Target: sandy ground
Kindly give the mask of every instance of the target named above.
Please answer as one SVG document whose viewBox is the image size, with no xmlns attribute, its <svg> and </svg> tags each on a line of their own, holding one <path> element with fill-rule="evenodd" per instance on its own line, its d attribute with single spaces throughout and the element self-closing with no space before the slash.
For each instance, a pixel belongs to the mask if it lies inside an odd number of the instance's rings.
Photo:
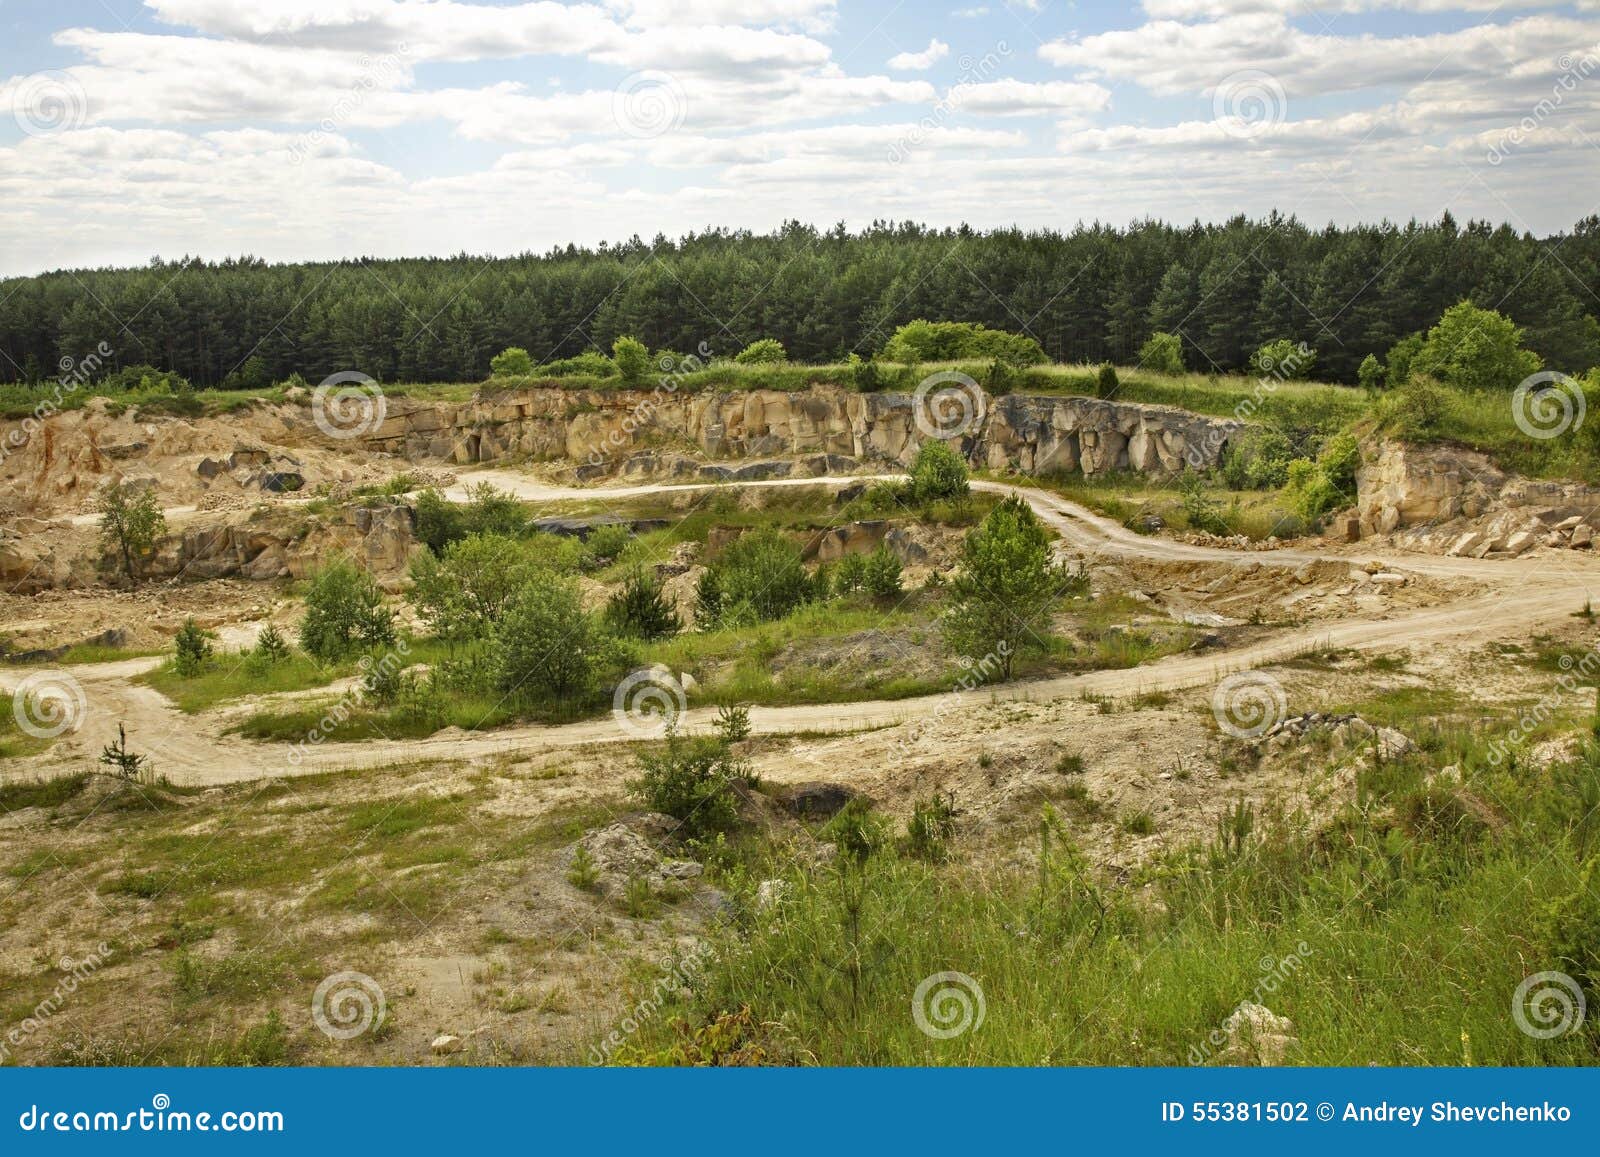
<svg viewBox="0 0 1600 1157">
<path fill-rule="evenodd" d="M 1314 647 L 1384 650 L 1430 647 L 1450 639 L 1517 640 L 1571 615 L 1600 589 L 1600 560 L 1574 551 L 1543 551 L 1515 560 L 1492 561 L 1352 550 L 1289 549 L 1241 553 L 1136 534 L 1065 499 L 1036 489 L 977 481 L 977 490 L 1018 495 L 1079 555 L 1094 562 L 1162 565 L 1169 590 L 1214 585 L 1218 572 L 1235 571 L 1249 579 L 1247 601 L 1297 589 L 1296 573 L 1310 567 L 1384 570 L 1405 577 L 1405 585 L 1377 585 L 1350 577 L 1344 585 L 1364 592 L 1340 596 L 1351 612 L 1272 630 L 1242 646 L 1171 657 L 1139 667 L 1037 680 L 915 699 L 751 709 L 756 734 L 840 731 L 885 727 L 1005 699 L 1041 702 L 1216 685 L 1227 674 L 1281 662 Z M 124 725 L 139 737 L 163 774 L 178 784 L 215 784 L 433 759 L 489 759 L 637 739 L 638 735 L 611 717 L 561 726 L 522 726 L 485 733 L 442 733 L 422 740 L 326 745 L 304 748 L 255 743 L 220 734 L 233 712 L 184 716 L 156 691 L 131 682 L 131 677 L 157 664 L 156 658 L 72 667 L 60 672 L 82 689 L 81 725 L 39 756 L 8 761 L 0 776 L 22 778 L 53 775 L 83 766 Z M 485 480 L 532 501 L 644 497 L 684 488 L 658 485 L 585 489 L 555 486 L 512 470 L 494 469 L 467 474 L 457 488 Z M 0 687 L 13 692 L 27 679 L 44 677 L 38 668 L 0 668 Z M 708 728 L 716 712 L 703 707 L 686 713 L 682 726 L 690 733 Z M 850 479 L 806 479 L 747 484 L 756 486 L 825 485 Z M 237 621 L 230 633 L 248 639 L 249 621 Z"/>
</svg>

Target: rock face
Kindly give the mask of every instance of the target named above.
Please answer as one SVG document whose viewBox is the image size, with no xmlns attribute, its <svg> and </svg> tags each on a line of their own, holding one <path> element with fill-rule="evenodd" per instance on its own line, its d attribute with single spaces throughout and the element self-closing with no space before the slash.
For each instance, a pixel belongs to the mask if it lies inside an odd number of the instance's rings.
<svg viewBox="0 0 1600 1157">
<path fill-rule="evenodd" d="M 1513 557 L 1540 545 L 1579 549 L 1591 547 L 1600 516 L 1600 488 L 1580 484 L 1533 480 L 1506 474 L 1481 453 L 1447 445 L 1420 446 L 1387 441 L 1368 448 L 1357 472 L 1358 501 L 1356 526 L 1338 525 L 1335 537 L 1393 535 L 1399 545 L 1428 552 L 1470 557 Z"/>
<path fill-rule="evenodd" d="M 356 504 L 313 516 L 289 507 L 267 511 L 226 511 L 203 520 L 191 519 L 158 543 L 153 554 L 139 563 L 140 580 L 240 578 L 262 580 L 310 575 L 336 553 L 349 555 L 369 570 L 384 586 L 397 589 L 416 548 L 413 511 L 402 504 L 371 507 Z M 55 534 L 14 535 L 0 531 L 0 581 L 18 593 L 29 594 L 53 587 L 93 586 L 116 571 L 115 561 L 104 553 L 93 530 L 57 523 Z"/>
<path fill-rule="evenodd" d="M 601 472 L 626 472 L 623 463 L 646 445 L 685 439 L 711 459 L 736 459 L 821 455 L 880 464 L 910 464 L 922 441 L 912 395 L 861 394 L 821 385 L 805 392 L 759 391 L 681 395 L 664 390 L 579 391 L 532 389 L 485 394 L 461 404 L 392 400 L 385 422 L 367 442 L 370 449 L 413 461 L 490 462 L 510 456 L 571 460 Z M 1120 470 L 1161 473 L 1216 464 L 1241 422 L 1194 415 L 1175 409 L 1078 397 L 1010 396 L 985 400 L 985 414 L 972 430 L 952 442 L 975 465 L 1028 472 L 1102 473 Z"/>
</svg>

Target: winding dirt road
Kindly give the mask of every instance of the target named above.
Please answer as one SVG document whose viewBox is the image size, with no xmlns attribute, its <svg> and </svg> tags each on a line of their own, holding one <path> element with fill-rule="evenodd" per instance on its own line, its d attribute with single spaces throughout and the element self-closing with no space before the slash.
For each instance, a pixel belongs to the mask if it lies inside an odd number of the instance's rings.
<svg viewBox="0 0 1600 1157">
<path fill-rule="evenodd" d="M 1008 699 L 1044 700 L 1093 694 L 1114 696 L 1208 685 L 1233 672 L 1283 661 L 1310 648 L 1393 649 L 1466 636 L 1483 641 L 1520 639 L 1575 612 L 1600 590 L 1600 561 L 1585 553 L 1542 551 L 1521 559 L 1494 561 L 1392 553 L 1291 550 L 1241 552 L 1197 546 L 1137 534 L 1047 491 L 977 480 L 975 490 L 1020 496 L 1063 539 L 1086 554 L 1104 558 L 1294 569 L 1313 562 L 1364 563 L 1370 559 L 1412 574 L 1473 581 L 1480 594 L 1423 610 L 1354 617 L 1301 629 L 1226 652 L 1175 655 L 1140 667 L 1049 678 L 912 699 L 751 709 L 751 724 L 757 733 L 848 731 L 906 722 L 957 708 Z M 256 743 L 220 734 L 228 714 L 182 715 L 157 691 L 130 681 L 160 660 L 140 659 L 59 669 L 0 668 L 0 688 L 14 692 L 27 681 L 66 675 L 68 695 L 81 688 L 77 729 L 60 737 L 46 753 L 0 766 L 0 778 L 48 776 L 89 766 L 123 721 L 160 772 L 179 784 L 213 784 L 431 760 L 481 758 L 641 738 L 613 717 L 560 726 L 524 726 L 483 733 L 450 732 L 419 740 L 301 746 Z M 659 484 L 576 489 L 550 485 L 507 469 L 476 470 L 446 492 L 460 500 L 469 485 L 487 481 L 530 502 L 619 499 L 696 489 L 822 485 L 869 481 L 861 476 L 682 486 Z M 689 711 L 682 722 L 691 731 L 710 727 L 714 708 Z"/>
</svg>

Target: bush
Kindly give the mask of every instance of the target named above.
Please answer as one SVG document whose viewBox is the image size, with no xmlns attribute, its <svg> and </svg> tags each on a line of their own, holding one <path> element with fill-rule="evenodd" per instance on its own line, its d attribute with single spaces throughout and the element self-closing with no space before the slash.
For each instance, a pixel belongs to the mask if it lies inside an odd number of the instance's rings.
<svg viewBox="0 0 1600 1157">
<path fill-rule="evenodd" d="M 994 359 L 1013 367 L 1023 367 L 1047 363 L 1049 358 L 1034 338 L 998 330 L 991 330 L 981 324 L 964 322 L 934 322 L 918 319 L 899 327 L 885 345 L 884 355 L 888 360 L 909 363 Z"/>
<path fill-rule="evenodd" d="M 1315 526 L 1324 514 L 1342 504 L 1342 494 L 1317 463 L 1305 458 L 1297 458 L 1289 464 L 1285 496 L 1291 509 L 1308 527 Z"/>
<path fill-rule="evenodd" d="M 719 707 L 717 718 L 714 725 L 724 743 L 729 744 L 741 741 L 749 737 L 751 733 L 750 713 L 747 706 L 725 704 Z"/>
<path fill-rule="evenodd" d="M 865 557 L 862 580 L 864 588 L 869 595 L 879 599 L 901 593 L 901 564 L 897 556 L 886 546 L 881 546 Z"/>
<path fill-rule="evenodd" d="M 1406 379 L 1398 388 L 1392 390 L 1380 400 L 1376 412 L 1380 426 L 1399 438 L 1412 438 L 1437 434 L 1444 427 L 1456 405 L 1456 397 L 1432 378 L 1421 376 Z"/>
<path fill-rule="evenodd" d="M 1251 426 L 1242 431 L 1229 445 L 1221 464 L 1223 478 L 1231 489 L 1276 489 L 1286 484 L 1288 463 L 1295 457 L 1290 439 L 1282 430 L 1272 426 Z"/>
<path fill-rule="evenodd" d="M 723 625 L 733 625 L 746 615 L 760 621 L 783 617 L 815 596 L 815 589 L 805 569 L 800 546 L 777 529 L 768 527 L 748 532 L 734 541 L 709 565 L 699 587 L 702 621 L 714 621 Z"/>
<path fill-rule="evenodd" d="M 502 691 L 563 700 L 589 691 L 606 648 L 606 639 L 584 607 L 576 581 L 548 574 L 523 585 L 508 605 L 494 637 L 494 661 L 497 685 Z"/>
<path fill-rule="evenodd" d="M 271 665 L 287 660 L 290 653 L 287 640 L 275 624 L 269 623 L 258 633 L 251 655 L 264 664 Z"/>
<path fill-rule="evenodd" d="M 1259 375 L 1276 377 L 1280 379 L 1308 379 L 1316 363 L 1316 352 L 1304 343 L 1298 343 L 1285 338 L 1275 340 L 1262 345 L 1250 359 L 1251 369 Z"/>
<path fill-rule="evenodd" d="M 835 844 L 840 856 L 859 864 L 863 863 L 884 846 L 888 840 L 888 822 L 874 810 L 866 797 L 855 796 L 821 828 L 821 837 Z"/>
<path fill-rule="evenodd" d="M 200 673 L 208 663 L 213 653 L 212 641 L 215 637 L 213 632 L 199 628 L 194 618 L 189 616 L 175 636 L 174 668 L 177 674 L 188 679 Z"/>
<path fill-rule="evenodd" d="M 1448 385 L 1465 390 L 1509 390 L 1539 369 L 1543 361 L 1536 353 L 1520 348 L 1524 331 L 1498 311 L 1480 309 L 1465 300 L 1445 311 L 1438 324 L 1428 331 L 1411 364 L 1411 372 L 1429 375 Z"/>
<path fill-rule="evenodd" d="M 573 357 L 557 360 L 535 367 L 534 371 L 540 376 L 552 378 L 575 377 L 608 377 L 615 373 L 617 368 L 613 361 L 602 353 L 591 350 L 579 354 Z"/>
<path fill-rule="evenodd" d="M 1387 370 L 1375 355 L 1368 353 L 1360 364 L 1357 373 L 1358 383 L 1363 389 L 1374 391 L 1382 388 L 1386 382 Z"/>
<path fill-rule="evenodd" d="M 1401 386 L 1409 380 L 1413 363 L 1424 342 L 1424 335 L 1420 333 L 1413 333 L 1401 339 L 1392 346 L 1386 355 L 1386 385 L 1392 389 Z"/>
<path fill-rule="evenodd" d="M 679 616 L 664 596 L 660 581 L 652 571 L 638 567 L 627 575 L 621 588 L 610 597 L 605 608 L 605 622 L 616 634 L 646 640 L 660 639 L 677 634 L 683 628 Z"/>
<path fill-rule="evenodd" d="M 637 383 L 643 381 L 649 373 L 651 363 L 648 349 L 642 341 L 630 336 L 625 336 L 617 338 L 613 345 L 613 362 L 618 373 L 625 383 Z"/>
<path fill-rule="evenodd" d="M 490 364 L 491 377 L 524 377 L 531 376 L 534 370 L 534 364 L 531 357 L 525 349 L 518 347 L 509 347 L 491 359 Z"/>
<path fill-rule="evenodd" d="M 300 626 L 300 645 L 307 653 L 324 662 L 338 661 L 357 651 L 393 645 L 395 638 L 392 612 L 384 607 L 382 593 L 371 575 L 344 558 L 337 558 L 314 577 L 306 597 L 306 614 Z"/>
<path fill-rule="evenodd" d="M 735 363 L 745 365 L 768 364 L 780 364 L 787 361 L 787 355 L 782 343 L 775 339 L 767 338 L 758 340 L 747 346 L 734 357 Z"/>
<path fill-rule="evenodd" d="M 1156 373 L 1172 375 L 1183 374 L 1184 368 L 1181 339 L 1176 334 L 1156 332 L 1140 348 L 1139 359 L 1140 367 Z"/>
<path fill-rule="evenodd" d="M 953 796 L 935 795 L 916 803 L 900 846 L 901 854 L 928 862 L 942 862 L 949 857 L 949 843 L 954 834 L 956 812 Z"/>
<path fill-rule="evenodd" d="M 438 556 L 450 544 L 474 534 L 490 534 L 512 537 L 522 536 L 527 530 L 528 520 L 520 502 L 511 494 L 497 490 L 491 483 L 483 482 L 469 489 L 467 504 L 459 505 L 450 502 L 436 489 L 423 490 L 417 497 L 415 509 L 415 534 Z"/>
<path fill-rule="evenodd" d="M 632 531 L 629 525 L 622 523 L 607 523 L 595 527 L 583 544 L 583 564 L 586 569 L 596 569 L 616 560 L 627 547 L 632 538 Z"/>
<path fill-rule="evenodd" d="M 970 492 L 968 464 L 947 442 L 929 438 L 922 443 L 910 472 L 910 497 L 913 502 L 926 503 L 944 499 L 964 497 Z"/>
<path fill-rule="evenodd" d="M 647 810 L 663 813 L 681 822 L 680 833 L 687 838 L 701 838 L 734 828 L 738 818 L 734 782 L 748 777 L 748 771 L 730 758 L 725 746 L 718 741 L 686 740 L 672 735 L 663 749 L 640 754 L 640 775 L 627 785 Z"/>
<path fill-rule="evenodd" d="M 446 545 L 440 558 L 421 552 L 409 567 L 412 586 L 405 597 L 417 608 L 418 615 L 437 636 L 450 639 L 486 638 L 500 620 L 510 600 L 539 570 L 521 541 L 498 534 L 474 534 Z"/>
<path fill-rule="evenodd" d="M 997 671 L 1003 680 L 1011 677 L 1017 652 L 1025 646 L 1036 643 L 1048 632 L 1048 612 L 1065 580 L 1050 563 L 1049 538 L 1031 509 L 1019 498 L 1012 495 L 996 506 L 979 526 L 968 532 L 961 547 L 960 572 L 952 584 L 952 602 L 944 621 L 946 637 L 957 652 L 973 660 L 980 676 Z"/>
<path fill-rule="evenodd" d="M 864 359 L 852 352 L 847 359 L 847 369 L 853 389 L 861 393 L 874 393 L 883 389 L 886 383 L 875 357 Z"/>
<path fill-rule="evenodd" d="M 1120 388 L 1119 378 L 1115 366 L 1110 363 L 1105 363 L 1097 370 L 1095 392 L 1098 398 L 1109 398 L 1114 396 Z"/>
</svg>

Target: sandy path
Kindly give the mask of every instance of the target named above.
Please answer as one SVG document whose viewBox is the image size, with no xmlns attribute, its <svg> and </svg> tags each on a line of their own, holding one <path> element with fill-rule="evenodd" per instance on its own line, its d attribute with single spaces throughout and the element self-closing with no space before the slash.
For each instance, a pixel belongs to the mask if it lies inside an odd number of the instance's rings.
<svg viewBox="0 0 1600 1157">
<path fill-rule="evenodd" d="M 1019 494 L 1063 538 L 1085 551 L 1112 557 L 1294 568 L 1317 561 L 1367 562 L 1370 558 L 1409 573 L 1474 580 L 1483 593 L 1438 608 L 1354 618 L 1293 631 L 1225 653 L 1174 656 L 1136 668 L 1058 677 L 905 700 L 751 709 L 751 725 L 756 732 L 841 731 L 892 724 L 998 700 L 1042 700 L 1095 694 L 1112 696 L 1213 684 L 1227 673 L 1282 661 L 1315 646 L 1389 650 L 1462 636 L 1523 639 L 1539 625 L 1567 618 L 1600 590 L 1600 560 L 1570 552 L 1540 552 L 1527 559 L 1490 561 L 1380 552 L 1305 551 L 1235 552 L 1138 535 L 1066 499 L 1035 489 L 979 480 L 976 490 Z M 561 726 L 525 726 L 484 733 L 448 733 L 421 740 L 303 746 L 255 743 L 221 735 L 221 717 L 182 715 L 159 693 L 129 681 L 157 659 L 71 667 L 64 672 L 82 691 L 82 724 L 44 754 L 0 769 L 0 777 L 48 775 L 86 766 L 125 722 L 138 750 L 150 752 L 157 770 L 179 783 L 219 783 L 429 760 L 491 757 L 641 738 L 612 717 Z M 581 488 L 552 486 L 506 469 L 473 472 L 447 492 L 462 498 L 468 485 L 486 480 L 529 501 L 628 498 L 684 490 L 753 486 L 829 485 L 864 481 L 859 477 L 770 480 L 765 482 Z M 63 674 L 34 668 L 0 668 L 0 687 L 13 692 L 24 680 Z M 690 731 L 708 727 L 716 712 L 703 707 L 688 713 L 683 723 Z"/>
</svg>

